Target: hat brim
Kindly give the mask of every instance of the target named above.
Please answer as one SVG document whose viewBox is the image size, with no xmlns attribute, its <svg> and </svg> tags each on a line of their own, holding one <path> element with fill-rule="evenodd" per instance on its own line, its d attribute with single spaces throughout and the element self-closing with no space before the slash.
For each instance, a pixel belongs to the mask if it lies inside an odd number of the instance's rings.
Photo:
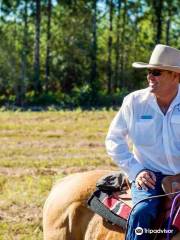
<svg viewBox="0 0 180 240">
<path fill-rule="evenodd" d="M 165 70 L 171 71 L 175 72 L 180 73 L 180 67 L 178 66 L 161 65 L 150 64 L 142 62 L 135 62 L 131 65 L 135 68 L 148 68 L 146 69 L 151 68 Z"/>
</svg>

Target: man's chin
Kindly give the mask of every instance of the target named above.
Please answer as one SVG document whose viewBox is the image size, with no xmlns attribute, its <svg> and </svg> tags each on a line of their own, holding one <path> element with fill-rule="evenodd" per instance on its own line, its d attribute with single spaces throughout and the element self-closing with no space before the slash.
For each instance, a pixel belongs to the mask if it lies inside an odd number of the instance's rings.
<svg viewBox="0 0 180 240">
<path fill-rule="evenodd" d="M 152 86 L 149 86 L 149 89 L 151 93 L 155 93 L 157 90 L 157 88 Z"/>
<path fill-rule="evenodd" d="M 149 87 L 150 92 L 152 93 L 156 92 L 155 91 L 153 88 Z"/>
</svg>

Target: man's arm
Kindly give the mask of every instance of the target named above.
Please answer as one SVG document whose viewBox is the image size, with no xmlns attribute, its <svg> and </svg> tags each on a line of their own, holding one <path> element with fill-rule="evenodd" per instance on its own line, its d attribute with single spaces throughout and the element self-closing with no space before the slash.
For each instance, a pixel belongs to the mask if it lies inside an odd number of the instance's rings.
<svg viewBox="0 0 180 240">
<path fill-rule="evenodd" d="M 111 157 L 117 164 L 128 176 L 130 180 L 131 181 L 135 180 L 136 175 L 141 171 L 142 171 L 144 167 L 136 160 L 134 156 L 130 151 L 128 145 L 127 138 L 129 134 L 129 125 L 132 119 L 132 107 L 130 102 L 129 99 L 125 98 L 121 107 L 121 108 L 113 120 L 111 124 L 105 141 L 106 147 L 108 153 Z"/>
</svg>

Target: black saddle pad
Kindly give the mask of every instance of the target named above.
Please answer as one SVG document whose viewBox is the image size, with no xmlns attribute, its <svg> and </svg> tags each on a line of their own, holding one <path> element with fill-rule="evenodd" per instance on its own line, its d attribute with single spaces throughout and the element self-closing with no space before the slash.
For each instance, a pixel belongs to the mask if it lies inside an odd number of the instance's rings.
<svg viewBox="0 0 180 240">
<path fill-rule="evenodd" d="M 88 202 L 87 202 L 90 209 L 104 218 L 105 220 L 114 225 L 114 224 L 124 229 L 125 230 L 128 217 L 131 211 L 131 208 L 123 201 L 114 197 L 112 192 L 104 191 L 98 189 L 98 190 L 95 191 L 88 200 Z"/>
</svg>

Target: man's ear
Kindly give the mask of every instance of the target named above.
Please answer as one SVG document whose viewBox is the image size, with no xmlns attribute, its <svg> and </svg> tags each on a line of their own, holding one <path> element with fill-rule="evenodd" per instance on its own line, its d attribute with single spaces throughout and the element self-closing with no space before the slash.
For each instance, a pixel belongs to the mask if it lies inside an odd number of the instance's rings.
<svg viewBox="0 0 180 240">
<path fill-rule="evenodd" d="M 180 73 L 174 72 L 173 71 L 174 79 L 177 79 L 179 83 L 180 81 Z"/>
<path fill-rule="evenodd" d="M 180 83 L 180 73 L 175 73 L 177 74 L 177 78 L 179 81 Z"/>
</svg>

